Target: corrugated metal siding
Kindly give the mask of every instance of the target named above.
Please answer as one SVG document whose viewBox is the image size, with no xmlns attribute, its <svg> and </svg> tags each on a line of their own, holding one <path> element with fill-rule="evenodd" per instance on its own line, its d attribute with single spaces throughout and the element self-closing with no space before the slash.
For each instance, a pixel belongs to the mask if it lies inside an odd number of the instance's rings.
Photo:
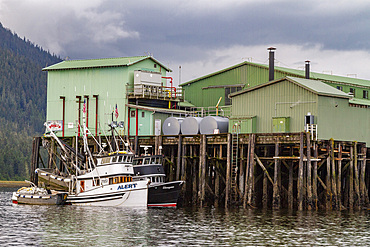
<svg viewBox="0 0 370 247">
<path fill-rule="evenodd" d="M 220 73 L 216 73 L 202 79 L 196 80 L 190 84 L 186 85 L 183 87 L 186 92 L 186 100 L 197 106 L 209 106 L 219 99 L 220 96 L 224 97 L 221 92 L 214 93 L 213 95 L 206 95 L 212 98 L 203 102 L 205 95 L 201 90 L 203 87 L 221 85 L 245 84 L 245 88 L 252 87 L 263 83 L 268 82 L 268 66 L 249 63 L 251 64 L 246 63 L 231 68 Z M 324 82 L 336 88 L 339 85 L 343 87 L 343 91 L 348 93 L 351 87 L 355 89 L 355 98 L 363 98 L 363 89 L 370 90 L 370 84 L 365 87 L 357 86 L 355 84 L 350 86 L 342 83 L 328 80 L 327 79 L 334 78 L 337 80 L 343 79 L 345 83 L 351 82 L 356 83 L 362 82 L 358 85 L 366 85 L 366 81 L 357 79 L 336 76 L 317 74 L 319 73 L 310 73 L 316 77 L 321 76 L 327 78 Z M 277 66 L 274 76 L 275 80 L 288 76 L 304 78 L 304 71 L 282 68 Z M 222 100 L 220 105 L 224 105 L 224 100 Z"/>
<path fill-rule="evenodd" d="M 203 107 L 214 106 L 216 105 L 220 97 L 222 97 L 222 102 L 221 100 L 220 105 L 225 105 L 225 88 L 208 88 L 206 87 L 213 86 L 233 85 L 240 84 L 247 84 L 247 71 L 248 67 L 243 66 L 214 76 L 212 76 L 184 86 L 183 89 L 185 92 L 185 97 L 187 101 L 199 107 Z"/>
<path fill-rule="evenodd" d="M 310 112 L 314 115 L 317 114 L 317 103 L 302 103 L 305 102 L 317 102 L 317 95 L 310 92 L 294 84 L 287 81 L 281 81 L 283 82 L 273 84 L 250 92 L 233 97 L 232 115 L 233 117 L 242 116 L 257 116 L 257 133 L 272 133 L 272 117 L 290 117 L 290 132 L 302 131 L 304 128 L 304 115 Z M 287 102 L 295 102 L 295 104 Z"/>
<path fill-rule="evenodd" d="M 204 107 L 213 106 L 215 105 L 220 97 L 224 97 L 219 105 L 225 105 L 225 91 L 217 89 L 201 89 L 203 88 L 211 86 L 227 85 L 244 84 L 246 88 L 252 87 L 266 82 L 268 81 L 268 69 L 260 67 L 252 66 L 247 64 L 225 71 L 225 72 L 201 79 L 193 83 L 182 86 L 185 92 L 185 96 L 186 100 L 195 105 Z M 291 74 L 277 71 L 275 71 L 275 79 L 282 78 L 286 76 L 292 76 Z"/>
<path fill-rule="evenodd" d="M 133 83 L 133 71 L 139 69 L 160 72 L 165 76 L 167 71 L 158 65 L 154 69 L 154 61 L 148 59 L 128 67 L 117 67 L 95 68 L 48 71 L 47 104 L 47 120 L 62 120 L 62 101 L 59 96 L 64 96 L 66 101 L 65 109 L 65 136 L 74 136 L 76 131 L 76 121 L 78 118 L 78 105 L 76 96 L 82 96 L 80 108 L 81 110 L 81 123 L 82 121 L 82 110 L 84 95 L 89 96 L 89 129 L 94 134 L 97 126 L 100 133 L 102 127 L 106 133 L 109 129 L 107 124 L 111 122 L 111 115 L 117 103 L 119 114 L 118 121 L 124 121 L 127 128 L 127 122 L 125 106 L 127 102 L 126 95 L 126 84 Z M 96 126 L 96 102 L 92 95 L 98 95 L 98 120 L 99 124 Z M 74 123 L 74 129 L 68 129 L 68 123 Z"/>
<path fill-rule="evenodd" d="M 353 140 L 361 142 L 366 142 L 368 147 L 370 144 L 370 108 L 364 108 L 350 107 L 347 99 L 333 98 L 320 96 L 319 101 L 319 111 L 317 120 L 318 128 L 318 137 L 321 139 L 328 139 L 332 138 L 336 140 L 345 140 L 343 141 Z"/>
</svg>

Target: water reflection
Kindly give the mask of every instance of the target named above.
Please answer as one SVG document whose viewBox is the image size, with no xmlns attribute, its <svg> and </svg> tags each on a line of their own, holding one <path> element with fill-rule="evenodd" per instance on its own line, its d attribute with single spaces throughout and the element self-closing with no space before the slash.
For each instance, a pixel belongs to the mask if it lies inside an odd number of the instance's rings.
<svg viewBox="0 0 370 247">
<path fill-rule="evenodd" d="M 300 246 L 324 245 L 337 246 L 365 246 L 370 245 L 370 238 L 369 223 L 370 215 L 368 211 L 354 212 L 310 212 L 231 209 L 227 210 L 211 208 L 195 209 L 190 208 L 176 209 L 144 209 L 61 206 L 39 206 L 13 205 L 10 200 L 12 189 L 0 189 L 0 245 L 4 246 L 17 244 L 43 246 L 187 246 L 252 246 L 259 245 L 270 246 L 277 245 Z"/>
</svg>

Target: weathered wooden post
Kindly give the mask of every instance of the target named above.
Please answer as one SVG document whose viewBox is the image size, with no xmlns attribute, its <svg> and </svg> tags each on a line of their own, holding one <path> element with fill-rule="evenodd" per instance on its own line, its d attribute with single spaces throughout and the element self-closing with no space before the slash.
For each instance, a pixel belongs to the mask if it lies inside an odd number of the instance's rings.
<svg viewBox="0 0 370 247">
<path fill-rule="evenodd" d="M 181 180 L 186 180 L 186 162 L 187 164 L 186 159 L 187 155 L 186 154 L 186 146 L 188 145 L 183 144 L 182 146 L 182 150 L 181 154 L 182 152 L 181 161 Z"/>
<path fill-rule="evenodd" d="M 220 194 L 220 176 L 219 172 L 220 168 L 220 161 L 222 158 L 222 144 L 220 144 L 218 151 L 218 158 L 216 162 L 215 179 L 215 197 L 214 206 L 217 208 L 219 206 Z"/>
<path fill-rule="evenodd" d="M 331 170 L 332 174 L 331 178 L 332 190 L 332 206 L 334 210 L 338 209 L 339 207 L 339 205 L 337 195 L 337 185 L 336 181 L 337 181 L 335 165 L 335 161 L 334 150 L 335 148 L 333 139 L 331 139 L 330 144 L 330 150 L 331 166 Z"/>
<path fill-rule="evenodd" d="M 251 149 L 252 135 L 249 135 L 248 141 L 247 158 L 245 170 L 245 180 L 244 184 L 245 188 L 244 187 L 243 202 L 243 208 L 246 208 L 247 204 L 248 193 L 249 189 L 249 180 L 250 162 L 251 164 L 250 159 L 251 159 L 250 156 Z"/>
<path fill-rule="evenodd" d="M 34 183 L 36 186 L 38 183 L 38 177 L 35 172 L 35 171 L 39 166 L 38 167 L 39 158 L 39 154 L 41 139 L 41 137 L 35 137 L 33 138 L 32 149 L 31 167 L 30 176 L 30 181 Z"/>
<path fill-rule="evenodd" d="M 180 180 L 181 163 L 181 159 L 182 143 L 182 135 L 179 135 L 178 140 L 177 160 L 176 175 L 176 180 Z"/>
<path fill-rule="evenodd" d="M 332 195 L 331 188 L 331 153 L 330 149 L 331 147 L 328 142 L 327 144 L 328 150 L 327 154 L 326 169 L 327 167 L 326 182 L 326 208 L 327 210 L 331 210 L 332 208 L 331 200 L 332 198 L 331 193 Z"/>
<path fill-rule="evenodd" d="M 242 143 L 240 146 L 240 153 L 239 170 L 239 190 L 242 196 L 244 193 L 244 178 L 245 174 L 244 161 L 244 146 Z M 242 199 L 241 197 L 240 199 Z"/>
<path fill-rule="evenodd" d="M 355 193 L 356 195 L 354 203 L 355 208 L 359 210 L 360 208 L 360 195 L 359 180 L 358 163 L 358 156 L 357 147 L 357 143 L 355 140 L 354 145 L 354 171 L 355 179 L 354 183 L 355 187 Z"/>
<path fill-rule="evenodd" d="M 199 168 L 199 176 L 200 174 L 199 181 L 199 187 L 200 197 L 199 199 L 200 203 L 200 207 L 203 207 L 204 202 L 205 198 L 205 193 L 206 173 L 206 135 L 201 135 L 200 152 L 200 156 L 199 161 L 200 159 Z"/>
<path fill-rule="evenodd" d="M 317 168 L 318 151 L 318 147 L 316 143 L 315 143 L 313 147 L 314 155 L 315 160 L 313 164 L 313 185 L 312 183 L 313 198 L 312 198 L 315 209 L 318 210 L 318 203 L 317 186 L 318 175 L 317 171 L 318 167 Z"/>
<path fill-rule="evenodd" d="M 366 187 L 365 183 L 366 165 L 366 153 L 367 149 L 365 144 L 364 144 L 361 149 L 361 154 L 362 158 L 361 163 L 361 175 L 360 186 L 361 200 L 360 205 L 362 208 L 366 206 Z"/>
<path fill-rule="evenodd" d="M 250 157 L 250 166 L 248 182 L 248 205 L 252 206 L 253 203 L 254 205 L 254 196 L 255 198 L 254 191 L 254 170 L 255 162 L 254 158 L 255 154 L 255 134 L 252 134 L 251 142 Z"/>
<path fill-rule="evenodd" d="M 353 192 L 354 191 L 353 184 L 353 151 L 353 145 L 351 145 L 350 148 L 350 162 L 349 179 L 349 209 L 352 210 L 353 210 L 354 199 Z"/>
<path fill-rule="evenodd" d="M 170 180 L 170 181 L 174 181 L 175 179 L 174 164 L 175 166 L 175 148 L 176 147 L 172 146 L 170 148 L 170 160 L 171 162 L 169 170 L 170 172 L 169 176 Z"/>
<path fill-rule="evenodd" d="M 231 177 L 231 139 L 232 141 L 231 135 L 232 134 L 228 133 L 227 138 L 227 159 L 226 176 L 226 186 L 225 203 L 225 208 L 228 208 L 229 204 L 230 197 Z"/>
<path fill-rule="evenodd" d="M 306 134 L 307 156 L 307 208 L 308 210 L 312 210 L 313 206 L 312 201 L 312 178 L 311 173 L 312 175 L 311 157 L 311 145 L 310 134 L 308 131 Z"/>
<path fill-rule="evenodd" d="M 199 159 L 193 158 L 197 156 L 197 153 L 199 153 L 199 149 L 195 148 L 193 153 L 192 162 L 192 175 L 193 180 L 192 195 L 192 199 L 193 205 L 196 204 L 198 204 L 197 199 L 198 201 L 198 184 L 200 183 L 199 180 L 199 167 L 197 164 L 197 160 Z"/>
<path fill-rule="evenodd" d="M 302 131 L 300 134 L 300 145 L 299 154 L 300 152 L 299 166 L 298 175 L 297 188 L 298 194 L 297 192 L 298 202 L 298 210 L 301 211 L 303 210 L 303 169 L 304 163 L 303 165 L 304 151 L 304 136 Z"/>
<path fill-rule="evenodd" d="M 341 190 L 342 182 L 341 184 L 342 170 L 342 148 L 343 148 L 341 143 L 339 143 L 338 148 L 338 168 L 337 191 L 338 202 L 339 208 L 337 209 L 341 210 L 342 208 L 342 194 Z"/>
<path fill-rule="evenodd" d="M 279 144 L 277 141 L 275 144 L 275 150 L 274 169 L 274 175 L 273 194 L 273 209 L 280 209 L 280 189 L 279 184 L 280 166 L 280 160 L 276 158 L 279 156 Z"/>
</svg>

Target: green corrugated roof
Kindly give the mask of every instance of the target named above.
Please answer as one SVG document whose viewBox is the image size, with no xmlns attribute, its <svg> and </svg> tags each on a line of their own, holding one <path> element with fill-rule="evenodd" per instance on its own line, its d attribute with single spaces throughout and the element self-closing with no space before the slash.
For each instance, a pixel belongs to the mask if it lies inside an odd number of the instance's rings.
<svg viewBox="0 0 370 247">
<path fill-rule="evenodd" d="M 345 98 L 351 98 L 351 96 L 346 93 L 318 80 L 307 79 L 292 77 L 284 77 L 273 81 L 258 85 L 254 87 L 250 88 L 230 94 L 229 96 L 231 97 L 261 88 L 272 84 L 281 82 L 282 81 L 287 80 L 300 86 L 306 89 L 319 95 L 338 97 Z"/>
<path fill-rule="evenodd" d="M 169 72 L 173 71 L 159 62 L 151 56 L 136 56 L 134 57 L 130 57 L 110 58 L 99 59 L 77 60 L 68 60 L 43 68 L 43 71 L 57 70 L 76 69 L 93 68 L 106 67 L 129 66 L 144 60 L 149 59 L 154 61 L 164 68 Z"/>
<path fill-rule="evenodd" d="M 361 86 L 370 87 L 370 80 L 360 79 L 348 77 L 333 75 L 318 73 L 314 72 L 310 72 L 310 79 L 329 81 L 345 83 L 355 85 Z M 181 84 L 180 86 L 183 86 L 206 78 L 211 77 L 242 66 L 249 65 L 262 68 L 268 70 L 269 65 L 249 62 L 244 62 L 224 69 L 207 75 Z M 305 72 L 304 70 L 300 70 L 287 68 L 276 66 L 274 67 L 275 71 L 277 71 L 284 72 L 293 75 L 303 77 L 305 77 Z"/>
<path fill-rule="evenodd" d="M 290 77 L 285 77 L 289 80 L 293 82 L 297 83 L 303 87 L 316 93 L 320 95 L 324 95 L 342 97 L 348 98 L 353 97 L 346 93 L 318 80 L 306 79 L 302 78 Z"/>
<path fill-rule="evenodd" d="M 182 107 L 197 107 L 195 105 L 187 101 L 185 101 L 177 103 Z"/>
<path fill-rule="evenodd" d="M 353 98 L 349 100 L 350 103 L 359 105 L 363 105 L 370 106 L 370 100 L 368 99 L 361 99 L 357 98 Z"/>
</svg>

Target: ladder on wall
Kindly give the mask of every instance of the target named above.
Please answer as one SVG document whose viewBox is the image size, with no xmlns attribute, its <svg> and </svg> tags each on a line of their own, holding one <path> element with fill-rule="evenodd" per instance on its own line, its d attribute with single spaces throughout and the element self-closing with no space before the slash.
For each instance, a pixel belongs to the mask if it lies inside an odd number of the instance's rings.
<svg viewBox="0 0 370 247">
<path fill-rule="evenodd" d="M 232 142 L 231 149 L 232 147 L 231 166 L 231 197 L 233 201 L 236 201 L 238 196 L 237 176 L 238 169 L 239 151 L 239 141 L 240 125 L 236 124 L 234 126 L 233 124 L 232 138 Z"/>
</svg>

